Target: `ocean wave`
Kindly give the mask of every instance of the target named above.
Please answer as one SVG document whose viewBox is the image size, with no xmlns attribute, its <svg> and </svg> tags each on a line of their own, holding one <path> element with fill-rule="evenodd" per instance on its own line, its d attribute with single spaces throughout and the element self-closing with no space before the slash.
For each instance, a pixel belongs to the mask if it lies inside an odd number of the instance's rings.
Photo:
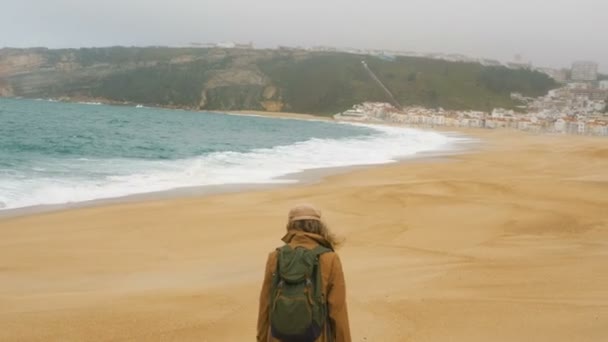
<svg viewBox="0 0 608 342">
<path fill-rule="evenodd" d="M 405 128 L 359 125 L 374 128 L 378 134 L 354 138 L 334 139 L 321 139 L 315 138 L 293 144 L 243 152 L 228 151 L 208 153 L 198 157 L 178 160 L 92 159 L 83 158 L 63 160 L 66 170 L 78 170 L 80 174 L 95 175 L 88 178 L 58 178 L 0 179 L 0 201 L 6 209 L 48 204 L 62 204 L 168 190 L 185 187 L 230 184 L 295 183 L 297 178 L 284 176 L 310 169 L 364 165 L 383 164 L 421 152 L 448 148 L 455 139 L 438 133 Z"/>
</svg>

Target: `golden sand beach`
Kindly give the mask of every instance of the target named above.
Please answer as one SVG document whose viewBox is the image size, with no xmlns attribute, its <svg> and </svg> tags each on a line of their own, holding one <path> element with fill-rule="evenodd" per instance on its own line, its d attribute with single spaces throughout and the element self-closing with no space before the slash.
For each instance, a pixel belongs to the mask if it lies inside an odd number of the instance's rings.
<svg viewBox="0 0 608 342">
<path fill-rule="evenodd" d="M 467 131 L 481 139 L 479 151 L 440 158 L 423 159 L 363 169 L 328 177 L 318 183 L 239 193 L 112 204 L 0 219 L 0 341 L 254 341 L 259 290 L 267 253 L 279 245 L 289 207 L 304 201 L 320 207 L 329 226 L 346 240 L 340 252 L 346 276 L 353 341 L 608 341 L 608 143 L 607 139 L 570 136 L 538 136 L 506 131 Z"/>
</svg>

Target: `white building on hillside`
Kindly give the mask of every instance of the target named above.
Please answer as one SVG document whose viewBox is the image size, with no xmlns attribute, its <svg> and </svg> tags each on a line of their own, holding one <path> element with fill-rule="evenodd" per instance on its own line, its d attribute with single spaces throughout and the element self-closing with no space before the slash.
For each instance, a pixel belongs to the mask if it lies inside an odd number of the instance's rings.
<svg viewBox="0 0 608 342">
<path fill-rule="evenodd" d="M 588 61 L 577 61 L 572 64 L 571 75 L 571 79 L 574 81 L 593 81 L 597 80 L 598 64 L 594 62 Z"/>
<path fill-rule="evenodd" d="M 567 87 L 572 90 L 577 89 L 587 89 L 589 88 L 589 84 L 585 83 L 577 82 L 571 82 L 573 83 L 568 83 Z"/>
<path fill-rule="evenodd" d="M 493 118 L 498 118 L 513 117 L 514 115 L 514 111 L 512 110 L 508 110 L 501 108 L 496 108 L 492 111 L 491 116 Z"/>
<path fill-rule="evenodd" d="M 554 126 L 556 132 L 565 133 L 566 129 L 566 122 L 564 119 L 560 118 L 555 121 Z"/>
</svg>

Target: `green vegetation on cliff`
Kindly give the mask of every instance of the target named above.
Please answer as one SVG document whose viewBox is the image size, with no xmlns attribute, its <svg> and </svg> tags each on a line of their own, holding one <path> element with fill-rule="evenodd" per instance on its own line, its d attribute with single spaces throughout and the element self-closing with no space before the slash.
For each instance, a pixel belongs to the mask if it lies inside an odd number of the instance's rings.
<svg viewBox="0 0 608 342">
<path fill-rule="evenodd" d="M 490 110 L 495 107 L 512 107 L 516 104 L 510 99 L 510 92 L 520 92 L 528 96 L 540 96 L 557 85 L 544 74 L 527 70 L 512 70 L 505 67 L 487 67 L 474 63 L 459 63 L 422 58 L 404 57 L 391 61 L 371 57 L 342 54 L 313 56 L 300 62 L 289 58 L 277 58 L 265 61 L 260 65 L 263 71 L 281 87 L 288 102 L 296 112 L 326 113 L 334 113 L 364 101 L 388 101 L 386 94 L 370 77 L 360 63 L 364 59 L 371 69 L 390 90 L 401 105 L 417 105 L 450 109 L 469 109 Z"/>
<path fill-rule="evenodd" d="M 457 109 L 490 110 L 495 107 L 513 108 L 516 104 L 510 98 L 510 92 L 519 92 L 527 96 L 538 96 L 557 86 L 552 80 L 543 74 L 528 70 L 514 70 L 503 67 L 485 67 L 476 63 L 462 63 L 422 58 L 400 57 L 392 61 L 374 57 L 339 53 L 318 53 L 302 51 L 232 50 L 192 48 L 135 48 L 114 47 L 104 48 L 58 50 L 36 49 L 0 51 L 0 71 L 4 60 L 10 66 L 12 56 L 25 56 L 33 60 L 30 67 L 0 74 L 0 80 L 9 85 L 16 96 L 44 97 L 88 97 L 121 102 L 215 110 L 267 109 L 320 114 L 333 114 L 365 101 L 388 101 L 387 96 L 373 80 L 362 65 L 362 59 L 387 86 L 400 104 Z"/>
<path fill-rule="evenodd" d="M 154 104 L 164 106 L 170 105 L 194 107 L 200 102 L 201 88 L 207 78 L 205 73 L 212 68 L 217 67 L 217 63 L 210 63 L 204 60 L 199 60 L 186 64 L 176 64 L 162 63 L 155 66 L 137 68 L 114 73 L 101 80 L 99 84 L 91 89 L 90 96 L 106 98 L 116 101 L 124 101 L 145 104 Z"/>
</svg>

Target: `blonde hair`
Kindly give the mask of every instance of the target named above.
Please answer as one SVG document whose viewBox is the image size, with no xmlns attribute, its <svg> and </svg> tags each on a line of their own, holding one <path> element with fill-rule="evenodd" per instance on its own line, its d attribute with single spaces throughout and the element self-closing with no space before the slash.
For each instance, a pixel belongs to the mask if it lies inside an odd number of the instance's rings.
<svg viewBox="0 0 608 342">
<path fill-rule="evenodd" d="M 332 249 L 335 249 L 341 245 L 342 241 L 339 240 L 334 234 L 330 232 L 328 228 L 322 221 L 310 219 L 305 219 L 303 220 L 289 221 L 287 225 L 287 231 L 296 230 L 319 235 L 323 237 L 329 244 Z"/>
</svg>

